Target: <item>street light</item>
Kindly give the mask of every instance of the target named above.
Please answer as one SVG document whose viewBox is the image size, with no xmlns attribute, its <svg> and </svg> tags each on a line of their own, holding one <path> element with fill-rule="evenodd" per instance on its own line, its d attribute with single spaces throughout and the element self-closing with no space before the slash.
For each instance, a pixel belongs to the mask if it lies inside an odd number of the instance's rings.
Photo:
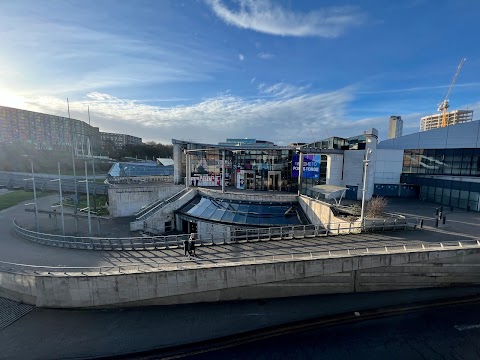
<svg viewBox="0 0 480 360">
<path fill-rule="evenodd" d="M 88 223 L 89 235 L 91 238 L 92 234 L 91 220 L 90 205 L 90 201 L 89 196 L 90 198 L 88 183 L 87 165 L 87 161 L 85 161 L 85 180 L 83 181 L 78 181 L 80 182 L 84 182 L 86 183 L 87 203 L 87 208 L 85 209 L 81 209 L 81 211 L 86 210 L 87 210 L 88 218 Z"/>
<path fill-rule="evenodd" d="M 372 153 L 372 149 L 369 148 L 366 152 L 365 155 L 365 159 L 363 160 L 364 166 L 364 175 L 363 182 L 362 197 L 361 214 L 360 219 L 360 223 L 363 228 L 364 225 L 364 215 L 365 201 L 365 197 L 367 190 L 367 176 L 368 166 L 370 161 L 367 157 Z"/>
<path fill-rule="evenodd" d="M 34 201 L 35 219 L 35 223 L 36 231 L 39 232 L 38 212 L 37 200 L 36 193 L 36 189 L 35 178 L 33 160 L 29 157 L 30 162 L 31 164 L 31 168 L 32 178 L 24 179 L 26 181 L 32 181 L 33 192 L 34 196 Z M 31 205 L 31 203 L 27 204 L 24 205 Z M 27 157 L 29 156 L 27 155 L 22 155 Z"/>
<path fill-rule="evenodd" d="M 52 181 L 58 181 L 59 183 L 59 192 L 60 204 L 61 212 L 62 232 L 63 236 L 65 236 L 65 229 L 64 216 L 63 197 L 61 180 L 60 163 L 59 161 L 58 163 L 58 172 L 59 178 L 57 179 L 49 180 Z M 51 207 L 55 207 L 57 206 L 53 206 Z"/>
</svg>

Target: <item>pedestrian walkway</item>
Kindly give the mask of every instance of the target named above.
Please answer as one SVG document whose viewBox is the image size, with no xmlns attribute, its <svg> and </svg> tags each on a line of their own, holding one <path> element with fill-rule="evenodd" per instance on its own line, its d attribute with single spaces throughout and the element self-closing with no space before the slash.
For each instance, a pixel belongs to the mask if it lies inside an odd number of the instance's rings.
<svg viewBox="0 0 480 360">
<path fill-rule="evenodd" d="M 433 204 L 423 203 L 416 200 L 396 199 L 390 202 L 389 211 L 404 214 L 411 217 L 419 216 L 427 220 L 426 227 L 422 230 L 381 232 L 298 239 L 262 241 L 226 244 L 211 246 L 198 246 L 196 259 L 219 263 L 237 258 L 287 255 L 302 253 L 393 246 L 422 246 L 422 244 L 452 241 L 462 241 L 476 239 L 480 233 L 480 214 L 455 209 L 446 215 L 450 217 L 446 225 L 434 228 L 431 222 L 437 207 Z M 109 267 L 144 264 L 168 264 L 187 261 L 182 247 L 152 250 L 130 251 L 93 251 L 58 248 L 35 243 L 16 237 L 12 228 L 12 221 L 15 217 L 21 225 L 33 227 L 34 214 L 25 212 L 23 203 L 0 212 L 0 261 L 13 263 L 51 267 Z M 122 232 L 122 228 L 115 222 L 105 224 L 105 231 L 110 231 L 117 236 L 130 236 L 129 231 Z M 39 199 L 39 208 L 49 208 L 52 202 L 56 201 L 56 195 Z M 43 215 L 41 228 L 52 225 L 52 221 L 47 215 Z"/>
</svg>

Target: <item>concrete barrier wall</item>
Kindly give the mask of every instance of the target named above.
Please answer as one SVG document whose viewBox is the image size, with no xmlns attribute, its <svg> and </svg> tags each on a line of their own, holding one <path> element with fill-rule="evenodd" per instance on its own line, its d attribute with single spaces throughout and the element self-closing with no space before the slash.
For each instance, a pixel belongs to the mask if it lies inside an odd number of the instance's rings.
<svg viewBox="0 0 480 360">
<path fill-rule="evenodd" d="M 192 189 L 179 198 L 179 199 L 167 204 L 160 209 L 144 220 L 144 230 L 156 234 L 165 234 L 165 222 L 171 221 L 172 225 L 172 229 L 175 219 L 174 212 L 186 204 L 194 198 L 197 194 L 197 189 Z"/>
<path fill-rule="evenodd" d="M 241 193 L 240 192 L 230 193 L 223 193 L 219 190 L 208 189 L 204 188 L 199 188 L 199 193 L 202 195 L 217 198 L 232 200 L 259 202 L 297 202 L 297 195 L 292 193 L 288 193 L 274 192 L 268 193 L 250 192 L 246 191 Z"/>
<path fill-rule="evenodd" d="M 8 298 L 14 298 L 41 307 L 67 308 L 84 307 L 107 307 L 172 304 L 294 296 L 312 294 L 365 291 L 373 289 L 364 279 L 368 279 L 367 273 L 385 273 L 385 268 L 392 269 L 404 268 L 414 270 L 402 272 L 402 276 L 412 276 L 419 270 L 406 264 L 417 263 L 443 264 L 445 259 L 452 259 L 447 263 L 454 264 L 461 263 L 469 269 L 468 256 L 478 258 L 480 250 L 474 249 L 431 251 L 422 252 L 356 256 L 330 259 L 308 259 L 301 261 L 286 261 L 271 263 L 254 263 L 242 265 L 206 266 L 200 268 L 132 274 L 89 276 L 36 276 L 20 274 L 15 275 L 2 273 L 0 277 L 0 294 Z M 459 278 L 456 283 L 453 271 L 443 282 L 438 276 L 434 286 L 446 286 L 458 283 L 480 283 L 479 277 Z M 378 290 L 388 290 L 395 289 L 399 281 L 392 281 L 399 275 L 392 270 L 390 278 L 374 288 Z M 404 281 L 403 289 L 410 283 L 412 287 L 418 287 L 417 277 Z M 378 267 L 378 272 L 370 271 Z M 358 277 L 359 270 L 364 272 Z"/>
<path fill-rule="evenodd" d="M 329 233 L 335 235 L 353 233 L 361 233 L 360 221 L 350 223 L 350 222 L 335 216 L 331 209 L 330 204 L 302 195 L 297 198 L 300 205 L 313 225 L 321 225 L 330 230 Z"/>
<path fill-rule="evenodd" d="M 197 229 L 198 239 L 202 242 L 215 242 L 228 241 L 231 239 L 231 235 L 233 227 L 228 225 L 210 223 L 202 221 L 197 221 Z"/>
<path fill-rule="evenodd" d="M 113 217 L 131 216 L 144 207 L 155 201 L 167 199 L 180 191 L 185 187 L 181 185 L 165 184 L 158 183 L 158 184 L 147 186 L 135 186 L 137 185 L 127 186 L 111 187 L 108 189 L 109 203 L 109 212 Z"/>
</svg>

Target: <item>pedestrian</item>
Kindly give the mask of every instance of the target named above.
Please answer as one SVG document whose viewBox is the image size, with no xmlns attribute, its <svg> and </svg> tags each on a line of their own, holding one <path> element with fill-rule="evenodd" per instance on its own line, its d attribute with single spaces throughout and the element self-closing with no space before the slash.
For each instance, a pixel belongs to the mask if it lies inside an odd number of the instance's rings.
<svg viewBox="0 0 480 360">
<path fill-rule="evenodd" d="M 197 188 L 198 187 L 199 179 L 198 181 L 198 177 L 195 181 L 196 183 Z"/>
<path fill-rule="evenodd" d="M 195 245 L 195 234 L 193 233 L 190 234 L 189 243 L 189 251 L 188 251 L 190 256 L 196 256 Z"/>
<path fill-rule="evenodd" d="M 184 240 L 183 245 L 184 243 L 184 255 L 187 256 L 187 252 L 189 251 L 189 242 L 188 240 Z"/>
<path fill-rule="evenodd" d="M 192 187 L 195 186 L 195 181 L 193 178 L 191 181 Z"/>
</svg>

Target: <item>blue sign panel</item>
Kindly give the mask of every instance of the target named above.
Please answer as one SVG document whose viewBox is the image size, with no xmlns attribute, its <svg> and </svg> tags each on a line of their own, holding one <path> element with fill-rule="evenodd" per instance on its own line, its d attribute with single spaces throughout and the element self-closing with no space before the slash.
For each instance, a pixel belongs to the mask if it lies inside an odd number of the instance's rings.
<svg viewBox="0 0 480 360">
<path fill-rule="evenodd" d="M 305 178 L 315 179 L 319 179 L 320 175 L 320 163 L 321 155 L 307 154 L 303 154 L 303 170 L 302 177 Z M 292 177 L 298 177 L 299 173 L 299 155 L 293 155 L 292 162 Z"/>
</svg>

